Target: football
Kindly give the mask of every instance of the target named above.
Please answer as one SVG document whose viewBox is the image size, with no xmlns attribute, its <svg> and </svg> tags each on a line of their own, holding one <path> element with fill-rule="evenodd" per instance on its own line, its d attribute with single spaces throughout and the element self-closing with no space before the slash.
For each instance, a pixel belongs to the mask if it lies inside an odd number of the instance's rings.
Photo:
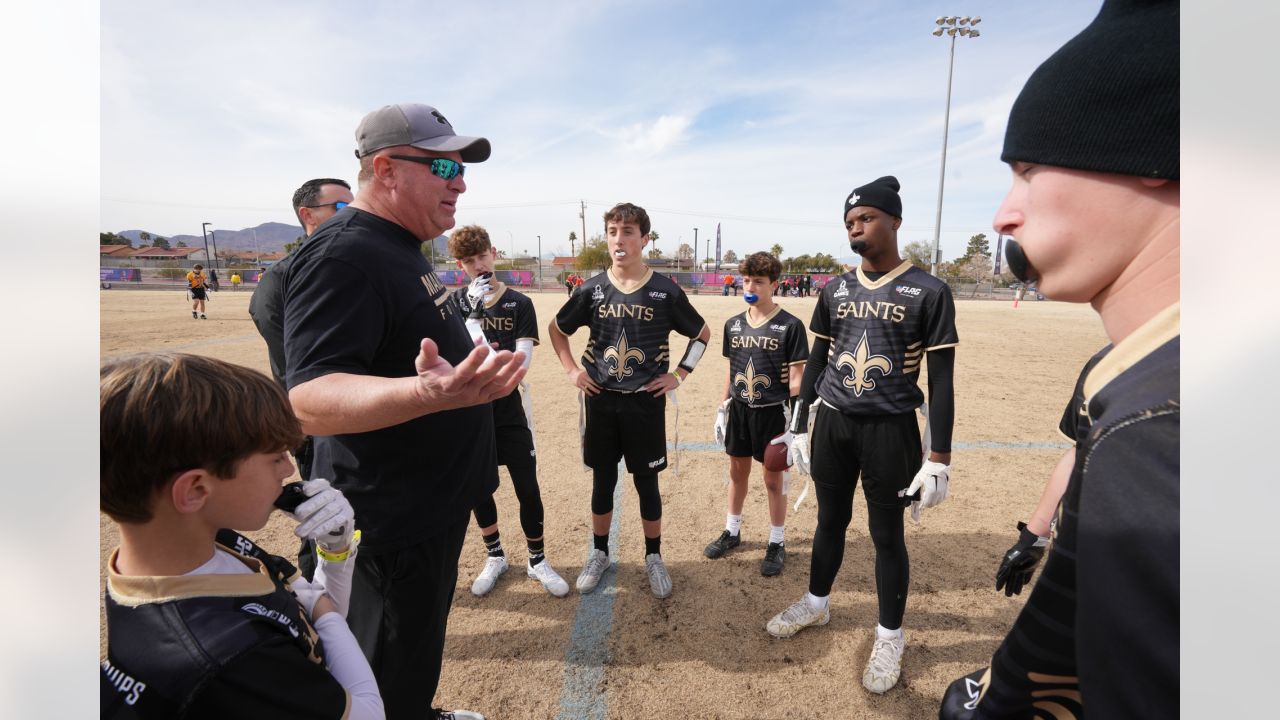
<svg viewBox="0 0 1280 720">
<path fill-rule="evenodd" d="M 765 469 L 769 471 L 783 471 L 788 470 L 790 466 L 787 460 L 787 445 L 782 443 L 768 445 L 764 451 L 763 462 Z M 785 433 L 777 436 L 773 439 L 782 438 Z"/>
</svg>

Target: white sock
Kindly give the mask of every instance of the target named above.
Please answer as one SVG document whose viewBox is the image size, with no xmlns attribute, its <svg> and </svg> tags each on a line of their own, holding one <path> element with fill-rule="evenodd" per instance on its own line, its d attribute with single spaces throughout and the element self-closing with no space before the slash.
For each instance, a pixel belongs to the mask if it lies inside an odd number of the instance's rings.
<svg viewBox="0 0 1280 720">
<path fill-rule="evenodd" d="M 877 623 L 876 630 L 878 639 L 889 640 L 901 638 L 905 635 L 901 627 L 895 630 L 889 630 L 878 624 Z"/>
<path fill-rule="evenodd" d="M 771 524 L 770 529 L 769 538 L 768 542 L 782 544 L 784 541 L 784 534 L 785 526 L 772 526 Z"/>
<path fill-rule="evenodd" d="M 804 598 L 808 606 L 814 610 L 822 610 L 827 608 L 829 603 L 829 596 L 818 597 L 806 591 Z"/>
<path fill-rule="evenodd" d="M 727 514 L 726 525 L 726 529 L 734 536 L 739 536 L 742 523 L 742 515 Z"/>
</svg>

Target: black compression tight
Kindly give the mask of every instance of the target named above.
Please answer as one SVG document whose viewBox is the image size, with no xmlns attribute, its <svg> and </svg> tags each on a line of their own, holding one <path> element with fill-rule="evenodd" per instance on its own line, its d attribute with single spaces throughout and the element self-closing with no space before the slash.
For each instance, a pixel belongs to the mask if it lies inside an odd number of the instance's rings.
<svg viewBox="0 0 1280 720">
<path fill-rule="evenodd" d="M 512 480 L 513 487 L 519 503 L 519 511 L 522 530 L 527 538 L 538 538 L 543 537 L 544 511 L 537 479 L 536 463 L 530 463 L 526 465 L 514 466 L 507 466 Z M 477 503 L 474 511 L 477 527 L 484 528 L 494 525 L 498 522 L 498 511 L 492 494 Z"/>
<path fill-rule="evenodd" d="M 651 521 L 660 520 L 662 515 L 662 504 L 659 490 L 657 473 L 633 474 L 633 479 L 639 500 L 641 519 Z M 598 515 L 608 514 L 613 511 L 613 495 L 617 480 L 617 469 L 612 467 L 605 469 L 593 469 L 593 485 L 591 503 L 592 513 Z"/>
<path fill-rule="evenodd" d="M 904 537 L 904 509 L 868 505 L 868 526 L 876 554 L 875 569 L 880 625 L 891 630 L 901 627 L 909 586 L 909 560 Z M 814 483 L 819 506 L 817 530 L 814 537 L 809 592 L 820 597 L 829 595 L 836 575 L 842 563 L 846 531 L 852 517 L 853 487 L 837 488 Z"/>
</svg>

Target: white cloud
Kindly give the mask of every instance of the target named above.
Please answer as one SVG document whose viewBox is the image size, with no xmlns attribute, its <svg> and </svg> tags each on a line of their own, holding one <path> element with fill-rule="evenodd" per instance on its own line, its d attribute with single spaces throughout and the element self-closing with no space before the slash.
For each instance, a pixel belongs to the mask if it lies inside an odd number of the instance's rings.
<svg viewBox="0 0 1280 720">
<path fill-rule="evenodd" d="M 607 135 L 617 138 L 625 150 L 648 156 L 656 155 L 681 142 L 691 124 L 691 118 L 681 115 L 662 115 L 649 125 L 638 123 L 622 128 L 615 132 L 606 132 Z"/>
</svg>

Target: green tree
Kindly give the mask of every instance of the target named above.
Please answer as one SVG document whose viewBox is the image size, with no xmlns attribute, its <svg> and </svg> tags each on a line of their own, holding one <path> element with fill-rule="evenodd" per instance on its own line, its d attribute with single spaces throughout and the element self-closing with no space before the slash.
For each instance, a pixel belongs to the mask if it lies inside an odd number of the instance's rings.
<svg viewBox="0 0 1280 720">
<path fill-rule="evenodd" d="M 648 258 L 656 260 L 662 258 L 661 251 L 656 248 L 651 248 L 648 252 Z"/>
<path fill-rule="evenodd" d="M 568 238 L 571 244 L 571 255 L 576 255 L 576 245 L 577 237 L 576 232 L 570 231 Z"/>
<path fill-rule="evenodd" d="M 918 268 L 929 271 L 931 265 L 930 258 L 932 250 L 932 244 L 928 241 L 922 240 L 918 240 L 907 243 L 903 248 L 902 254 L 904 258 L 909 261 Z"/>
<path fill-rule="evenodd" d="M 170 249 L 170 245 L 169 241 L 165 238 L 160 236 L 154 236 L 152 243 L 152 247 L 163 249 Z"/>
<path fill-rule="evenodd" d="M 100 233 L 100 245 L 120 245 L 132 247 L 132 242 L 127 238 L 116 234 L 112 232 L 107 232 L 105 233 Z"/>
<path fill-rule="evenodd" d="M 176 244 L 176 247 L 181 248 L 186 248 L 189 246 L 183 241 L 179 240 Z"/>
<path fill-rule="evenodd" d="M 738 263 L 738 258 L 736 254 L 733 250 L 727 250 L 724 254 L 722 259 L 724 263 Z"/>
<path fill-rule="evenodd" d="M 145 247 L 150 245 L 152 237 L 150 233 L 146 231 L 142 231 L 139 233 L 140 243 L 140 247 Z"/>
<path fill-rule="evenodd" d="M 286 255 L 288 255 L 295 251 L 302 243 L 305 237 L 301 236 L 297 236 L 293 242 L 286 243 L 283 248 Z M 423 249 L 429 251 L 429 248 L 424 247 Z"/>
<path fill-rule="evenodd" d="M 988 241 L 984 233 L 980 233 L 973 236 L 969 239 L 967 248 L 964 254 L 959 261 L 962 264 L 977 255 L 986 256 L 990 261 L 991 253 Z"/>
<path fill-rule="evenodd" d="M 783 247 L 779 244 L 775 244 L 770 248 L 769 253 L 780 259 L 783 251 Z"/>
<path fill-rule="evenodd" d="M 594 269 L 606 270 L 612 262 L 607 244 L 603 237 L 597 234 L 585 242 L 582 250 L 575 262 L 575 269 L 584 271 Z"/>
<path fill-rule="evenodd" d="M 657 243 L 659 238 L 659 234 L 655 231 L 651 231 L 649 234 L 649 240 L 651 244 L 652 249 L 655 250 L 657 249 Z"/>
</svg>

